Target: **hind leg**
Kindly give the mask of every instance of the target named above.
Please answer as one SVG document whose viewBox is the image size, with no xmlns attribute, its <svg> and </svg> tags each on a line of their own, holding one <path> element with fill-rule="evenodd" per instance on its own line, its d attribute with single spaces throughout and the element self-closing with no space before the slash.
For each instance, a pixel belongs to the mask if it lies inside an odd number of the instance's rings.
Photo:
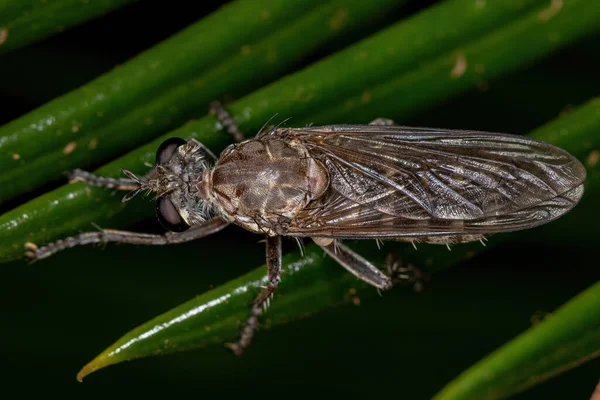
<svg viewBox="0 0 600 400">
<path fill-rule="evenodd" d="M 240 130 L 232 116 L 229 113 L 222 105 L 219 101 L 215 101 L 210 104 L 210 113 L 216 116 L 219 121 L 225 129 L 233 138 L 238 143 L 244 141 L 244 135 Z"/>
</svg>

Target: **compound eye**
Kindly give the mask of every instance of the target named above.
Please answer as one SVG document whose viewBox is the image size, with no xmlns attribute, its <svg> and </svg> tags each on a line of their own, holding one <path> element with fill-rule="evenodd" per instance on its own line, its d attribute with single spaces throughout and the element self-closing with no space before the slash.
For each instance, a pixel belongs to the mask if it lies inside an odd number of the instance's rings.
<svg viewBox="0 0 600 400">
<path fill-rule="evenodd" d="M 161 196 L 157 201 L 156 210 L 156 214 L 159 221 L 164 228 L 170 231 L 175 232 L 182 232 L 189 229 L 189 225 L 182 218 L 176 208 L 170 200 Z"/>
<path fill-rule="evenodd" d="M 181 138 L 174 137 L 166 140 L 160 145 L 156 153 L 156 164 L 158 165 L 166 163 L 173 155 L 179 146 L 183 145 L 187 143 L 187 141 Z"/>
</svg>

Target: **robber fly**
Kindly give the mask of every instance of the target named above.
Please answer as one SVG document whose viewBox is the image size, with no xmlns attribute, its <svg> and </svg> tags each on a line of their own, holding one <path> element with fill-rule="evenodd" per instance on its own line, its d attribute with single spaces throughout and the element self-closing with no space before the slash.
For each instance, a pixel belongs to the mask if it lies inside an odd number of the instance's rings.
<svg viewBox="0 0 600 400">
<path fill-rule="evenodd" d="M 155 245 L 185 242 L 212 234 L 233 223 L 253 232 L 266 235 L 268 282 L 253 303 L 249 318 L 237 343 L 230 346 L 238 355 L 250 343 L 260 315 L 279 283 L 281 266 L 281 237 L 312 238 L 326 253 L 359 278 L 382 290 L 392 287 L 392 278 L 339 241 L 343 239 L 388 239 L 439 244 L 463 243 L 479 240 L 489 234 L 531 228 L 556 219 L 574 207 L 582 196 L 586 171 L 578 160 L 562 149 L 531 138 L 497 133 L 392 126 L 387 119 L 370 125 L 339 125 L 299 128 L 274 127 L 260 132 L 255 138 L 228 146 L 218 158 L 197 140 L 173 138 L 167 140 L 157 149 L 155 166 L 143 178 L 124 170 L 127 179 L 101 178 L 83 171 L 76 171 L 73 178 L 92 185 L 132 191 L 122 199 L 126 202 L 142 190 L 156 193 L 156 216 L 169 233 L 158 235 L 112 230 L 85 233 L 40 247 L 27 243 L 27 257 L 40 260 L 66 248 L 84 244 L 114 242 Z M 227 112 L 218 105 L 213 108 L 223 125 L 236 137 L 241 136 Z"/>
</svg>

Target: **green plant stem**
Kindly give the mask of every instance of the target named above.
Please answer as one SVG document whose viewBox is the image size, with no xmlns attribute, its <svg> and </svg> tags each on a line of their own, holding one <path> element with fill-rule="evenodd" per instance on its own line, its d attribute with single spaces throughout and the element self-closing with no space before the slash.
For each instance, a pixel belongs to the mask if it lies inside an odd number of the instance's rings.
<svg viewBox="0 0 600 400">
<path fill-rule="evenodd" d="M 53 149 L 60 149 L 90 131 L 113 121 L 129 111 L 133 105 L 144 104 L 175 85 L 197 77 L 201 73 L 230 57 L 241 54 L 243 45 L 251 45 L 273 32 L 287 26 L 292 18 L 296 19 L 318 6 L 320 2 L 311 0 L 261 0 L 243 1 L 239 0 L 228 4 L 205 18 L 82 87 L 62 96 L 0 128 L 0 168 L 12 171 L 48 153 Z M 8 185 L 3 193 L 15 191 Z"/>
<path fill-rule="evenodd" d="M 434 14 L 435 19 L 456 21 L 452 8 L 446 6 L 467 3 L 458 0 L 443 4 L 379 34 L 263 89 L 232 104 L 229 108 L 247 133 L 255 131 L 277 111 L 286 116 L 293 116 L 295 121 L 309 121 L 316 112 L 329 108 L 335 109 L 336 105 L 354 93 L 363 93 L 367 79 L 377 80 L 383 76 L 395 82 L 394 70 L 402 72 L 411 67 L 405 75 L 417 77 L 403 90 L 394 91 L 383 97 L 374 97 L 360 117 L 364 123 L 382 115 L 379 110 L 398 103 L 394 112 L 385 116 L 393 117 L 403 113 L 403 107 L 411 107 L 412 113 L 417 111 L 403 100 L 413 84 L 427 90 L 432 98 L 438 91 L 434 81 L 442 85 L 450 79 L 451 69 L 424 68 L 412 61 L 410 51 L 422 57 L 423 42 L 415 34 L 419 31 L 436 43 L 435 37 L 421 31 Z M 142 209 L 139 201 L 128 205 L 126 214 L 118 198 L 100 189 L 74 184 L 65 186 L 31 201 L 0 217 L 0 261 L 8 261 L 22 256 L 23 242 L 30 241 L 40 244 L 76 231 L 89 229 L 92 222 L 105 226 L 122 227 L 153 215 L 148 203 Z M 144 162 L 152 162 L 155 150 L 162 140 L 172 136 L 195 137 L 215 151 L 227 144 L 228 137 L 219 131 L 214 117 L 209 116 L 176 130 L 101 168 L 97 173 L 107 175 L 118 175 L 121 167 L 143 174 Z M 581 13 L 594 14 L 600 12 L 600 6 L 589 7 L 589 2 L 579 1 L 579 8 L 569 8 L 546 23 L 535 23 L 534 27 L 542 32 L 534 36 L 540 43 L 529 41 L 530 51 L 519 49 L 524 64 L 539 56 L 538 45 L 548 53 L 568 43 L 559 40 L 553 47 L 544 46 L 548 33 L 561 31 L 561 26 L 571 27 L 567 22 L 579 18 Z M 505 42 L 498 42 L 498 36 L 503 30 L 485 36 L 473 44 L 480 50 L 480 59 L 495 76 L 503 72 L 502 67 L 506 66 L 508 72 L 515 69 L 515 65 L 505 63 L 496 57 L 496 52 L 509 52 L 520 39 L 521 29 L 512 29 L 515 23 L 504 29 L 514 33 L 513 37 L 504 35 Z M 572 39 L 590 32 L 595 26 L 580 24 Z M 456 79 L 461 85 L 454 86 L 457 92 L 472 87 L 472 80 Z M 347 119 L 355 119 L 360 110 L 348 110 Z M 475 17 L 466 12 L 464 16 L 479 21 L 483 14 L 478 10 Z M 449 56 L 442 56 L 430 64 L 437 65 Z M 496 9 L 488 18 L 495 21 L 498 17 Z M 440 94 L 437 101 L 443 101 L 445 94 Z M 427 74 L 417 73 L 423 69 L 431 73 Z M 463 50 L 468 48 L 461 44 L 457 49 Z M 341 118 L 330 122 L 344 122 Z M 351 77 L 361 77 L 358 82 Z M 457 32 L 454 24 L 451 32 Z M 379 78 L 367 78 L 372 74 Z M 377 43 L 382 47 L 377 52 Z M 427 46 L 427 55 L 432 47 Z M 449 54 L 458 50 L 447 50 Z M 393 45 L 396 53 L 392 56 Z M 413 47 L 404 43 L 414 43 Z M 497 67 L 492 62 L 501 63 Z M 339 72 L 346 71 L 350 76 Z"/>
<path fill-rule="evenodd" d="M 0 202 L 50 181 L 60 179 L 66 170 L 95 164 L 151 138 L 175 122 L 182 122 L 186 116 L 203 112 L 209 102 L 226 94 L 238 95 L 256 88 L 286 70 L 286 60 L 296 60 L 315 46 L 311 41 L 339 33 L 340 28 L 359 27 L 373 16 L 383 12 L 399 2 L 390 0 L 367 2 L 355 0 L 338 0 L 319 7 L 319 13 L 329 10 L 317 23 L 302 22 L 294 1 L 289 3 L 288 14 L 297 14 L 294 21 L 280 20 L 278 27 L 271 22 L 281 13 L 279 2 L 270 3 L 268 8 L 257 7 L 251 12 L 229 6 L 91 83 L 54 101 L 0 129 L 0 167 L 10 172 L 0 177 Z M 429 58 L 448 51 L 484 34 L 495 30 L 544 1 L 503 2 L 481 8 L 469 0 L 448 0 L 363 42 L 357 47 L 334 56 L 336 61 L 316 65 L 297 77 L 298 87 L 282 84 L 282 92 L 272 93 L 267 116 L 260 124 L 277 112 L 292 116 L 313 114 L 361 88 L 388 81 Z M 224 26 L 229 26 L 244 12 L 249 13 L 231 32 L 220 37 Z M 271 17 L 260 26 L 248 25 L 247 20 L 260 20 L 266 9 Z M 271 38 L 260 40 L 258 34 L 265 32 L 263 25 L 270 28 Z M 235 59 L 223 61 L 232 52 L 237 53 Z M 262 99 L 252 107 L 265 106 L 266 102 Z M 260 0 L 249 2 L 260 5 Z M 207 60 L 214 64 L 211 70 Z"/>
<path fill-rule="evenodd" d="M 540 383 L 592 359 L 600 356 L 600 281 L 568 302 L 540 323 L 497 350 L 470 368 L 449 384 L 433 398 L 436 400 L 497 399 L 506 398 Z"/>
<path fill-rule="evenodd" d="M 202 73 L 159 90 L 155 95 L 141 101 L 136 107 L 126 110 L 114 118 L 109 118 L 101 110 L 102 123 L 71 135 L 72 140 L 55 149 L 48 149 L 34 156 L 26 152 L 16 152 L 18 159 L 8 161 L 19 166 L 9 169 L 0 179 L 3 189 L 0 195 L 0 202 L 49 182 L 63 177 L 62 172 L 78 167 L 85 167 L 142 144 L 154 135 L 184 121 L 188 115 L 207 113 L 209 102 L 224 96 L 239 96 L 259 87 L 289 70 L 316 49 L 329 43 L 340 35 L 362 28 L 365 23 L 406 0 L 381 0 L 366 3 L 360 0 L 335 0 L 313 9 L 269 35 L 245 46 L 236 54 L 207 69 Z M 121 72 L 107 74 L 106 79 L 114 80 L 114 75 L 122 76 Z"/>
<path fill-rule="evenodd" d="M 98 0 L 92 1 L 70 0 L 41 1 L 19 0 L 5 0 L 0 2 L 0 54 L 26 45 L 102 15 L 130 3 L 135 0 Z"/>
</svg>

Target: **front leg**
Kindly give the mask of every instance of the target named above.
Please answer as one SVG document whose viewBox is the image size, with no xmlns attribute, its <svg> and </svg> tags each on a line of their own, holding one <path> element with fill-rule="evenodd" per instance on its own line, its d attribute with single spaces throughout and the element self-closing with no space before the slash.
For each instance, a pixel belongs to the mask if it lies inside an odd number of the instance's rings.
<svg viewBox="0 0 600 400">
<path fill-rule="evenodd" d="M 80 245 L 99 243 L 107 243 L 111 242 L 120 243 L 150 245 L 165 245 L 185 242 L 201 238 L 217 232 L 225 227 L 230 223 L 218 217 L 216 217 L 201 224 L 195 225 L 185 232 L 168 232 L 162 235 L 141 233 L 109 229 L 102 229 L 97 232 L 89 232 L 80 234 L 76 236 L 53 242 L 41 247 L 29 242 L 25 243 L 26 255 L 32 262 L 46 258 L 65 249 Z"/>
<path fill-rule="evenodd" d="M 92 186 L 121 190 L 130 192 L 123 197 L 122 202 L 126 202 L 128 201 L 144 189 L 144 184 L 150 176 L 152 176 L 155 172 L 155 168 L 152 168 L 144 177 L 140 178 L 131 172 L 124 169 L 120 170 L 129 178 L 115 178 L 99 176 L 89 172 L 80 169 L 76 169 L 69 174 L 70 180 L 72 182 L 82 182 Z"/>
<path fill-rule="evenodd" d="M 79 169 L 74 169 L 69 175 L 69 180 L 72 182 L 83 182 L 91 186 L 102 187 L 111 189 L 113 188 L 118 190 L 127 191 L 136 190 L 139 186 L 139 181 L 129 178 L 114 178 L 98 176 L 86 171 Z"/>
<path fill-rule="evenodd" d="M 267 236 L 266 241 L 266 257 L 268 272 L 268 276 L 267 284 L 261 291 L 253 302 L 249 317 L 242 331 L 240 338 L 236 343 L 226 345 L 237 355 L 241 355 L 246 347 L 251 343 L 254 333 L 258 327 L 259 317 L 265 312 L 276 289 L 280 281 L 282 250 L 281 236 Z"/>
</svg>

